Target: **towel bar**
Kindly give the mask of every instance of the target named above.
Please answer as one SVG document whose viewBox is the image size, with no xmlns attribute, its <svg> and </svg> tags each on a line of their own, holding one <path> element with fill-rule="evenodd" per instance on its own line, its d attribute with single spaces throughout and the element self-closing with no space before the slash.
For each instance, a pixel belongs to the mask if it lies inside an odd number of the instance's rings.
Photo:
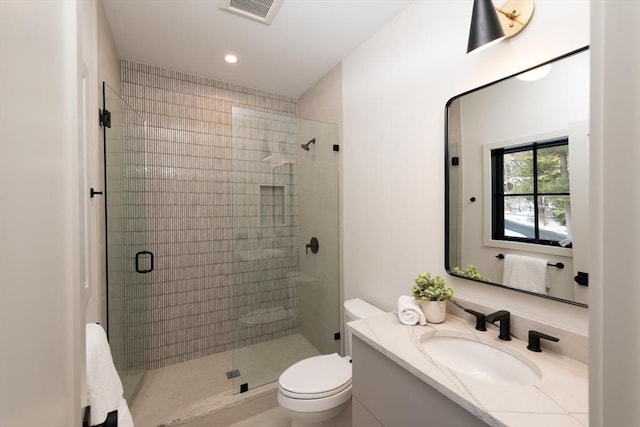
<svg viewBox="0 0 640 427">
<path fill-rule="evenodd" d="M 556 267 L 557 268 L 562 269 L 565 267 L 564 263 L 559 262 L 554 264 L 551 263 L 547 263 L 548 266 Z M 505 255 L 501 253 L 497 255 L 496 254 L 496 258 L 501 259 L 501 260 L 505 258 Z"/>
</svg>

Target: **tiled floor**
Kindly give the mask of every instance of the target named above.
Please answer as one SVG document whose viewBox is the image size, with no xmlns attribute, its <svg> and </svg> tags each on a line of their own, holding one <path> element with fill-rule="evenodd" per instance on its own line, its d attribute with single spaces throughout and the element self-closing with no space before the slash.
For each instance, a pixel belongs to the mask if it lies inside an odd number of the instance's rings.
<svg viewBox="0 0 640 427">
<path fill-rule="evenodd" d="M 277 407 L 232 425 L 229 427 L 254 427 L 258 426 L 263 427 L 291 427 L 291 420 L 285 416 L 280 407 Z"/>
<path fill-rule="evenodd" d="M 186 427 L 291 427 L 291 422 L 277 405 L 276 397 L 276 389 L 272 388 L 272 393 L 258 397 L 239 405 L 218 411 L 199 417 L 188 420 L 183 423 L 174 424 L 175 426 Z"/>
<path fill-rule="evenodd" d="M 276 406 L 277 378 L 281 372 L 297 360 L 318 354 L 317 350 L 298 334 L 263 343 L 223 353 L 154 370 L 147 373 L 139 390 L 130 406 L 136 427 L 179 426 L 197 427 L 254 426 L 289 427 L 288 421 Z M 225 373 L 235 367 L 241 370 L 241 376 L 234 387 L 234 380 L 228 380 Z M 233 395 L 233 388 L 242 382 L 248 382 L 250 391 Z M 254 424 L 241 424 L 254 417 Z M 272 381 L 265 386 L 255 386 L 265 381 Z"/>
</svg>

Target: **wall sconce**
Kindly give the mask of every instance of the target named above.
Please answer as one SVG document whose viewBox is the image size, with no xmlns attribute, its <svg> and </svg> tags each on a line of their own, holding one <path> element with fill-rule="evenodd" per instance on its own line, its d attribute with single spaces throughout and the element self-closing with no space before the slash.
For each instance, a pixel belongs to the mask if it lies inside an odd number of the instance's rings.
<svg viewBox="0 0 640 427">
<path fill-rule="evenodd" d="M 500 7 L 495 7 L 491 0 L 474 0 L 473 10 L 468 43 L 467 53 L 489 44 L 492 44 L 504 38 L 509 38 L 514 36 L 523 30 L 529 22 L 533 14 L 534 8 L 533 0 L 508 0 Z"/>
</svg>

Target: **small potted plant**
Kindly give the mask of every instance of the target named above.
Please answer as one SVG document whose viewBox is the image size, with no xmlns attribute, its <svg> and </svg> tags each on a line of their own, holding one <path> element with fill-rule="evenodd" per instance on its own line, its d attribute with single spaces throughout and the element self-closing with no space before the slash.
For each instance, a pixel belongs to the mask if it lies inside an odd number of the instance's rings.
<svg viewBox="0 0 640 427">
<path fill-rule="evenodd" d="M 412 288 L 412 294 L 415 300 L 419 302 L 422 310 L 424 313 L 427 321 L 431 323 L 443 323 L 446 313 L 446 301 L 451 300 L 454 294 L 454 290 L 446 286 L 444 279 L 439 276 L 433 276 L 429 273 L 421 273 L 414 280 L 415 284 Z"/>
</svg>

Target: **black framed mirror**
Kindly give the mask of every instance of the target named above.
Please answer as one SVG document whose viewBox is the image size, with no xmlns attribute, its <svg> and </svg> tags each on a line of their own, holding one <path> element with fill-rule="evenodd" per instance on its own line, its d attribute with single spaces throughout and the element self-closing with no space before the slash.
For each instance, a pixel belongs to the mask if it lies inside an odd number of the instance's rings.
<svg viewBox="0 0 640 427">
<path fill-rule="evenodd" d="M 453 97 L 445 105 L 445 268 L 449 274 L 476 282 L 480 285 L 493 285 L 586 307 L 588 299 L 588 279 L 589 221 L 589 49 L 584 47 L 530 69 Z"/>
</svg>

